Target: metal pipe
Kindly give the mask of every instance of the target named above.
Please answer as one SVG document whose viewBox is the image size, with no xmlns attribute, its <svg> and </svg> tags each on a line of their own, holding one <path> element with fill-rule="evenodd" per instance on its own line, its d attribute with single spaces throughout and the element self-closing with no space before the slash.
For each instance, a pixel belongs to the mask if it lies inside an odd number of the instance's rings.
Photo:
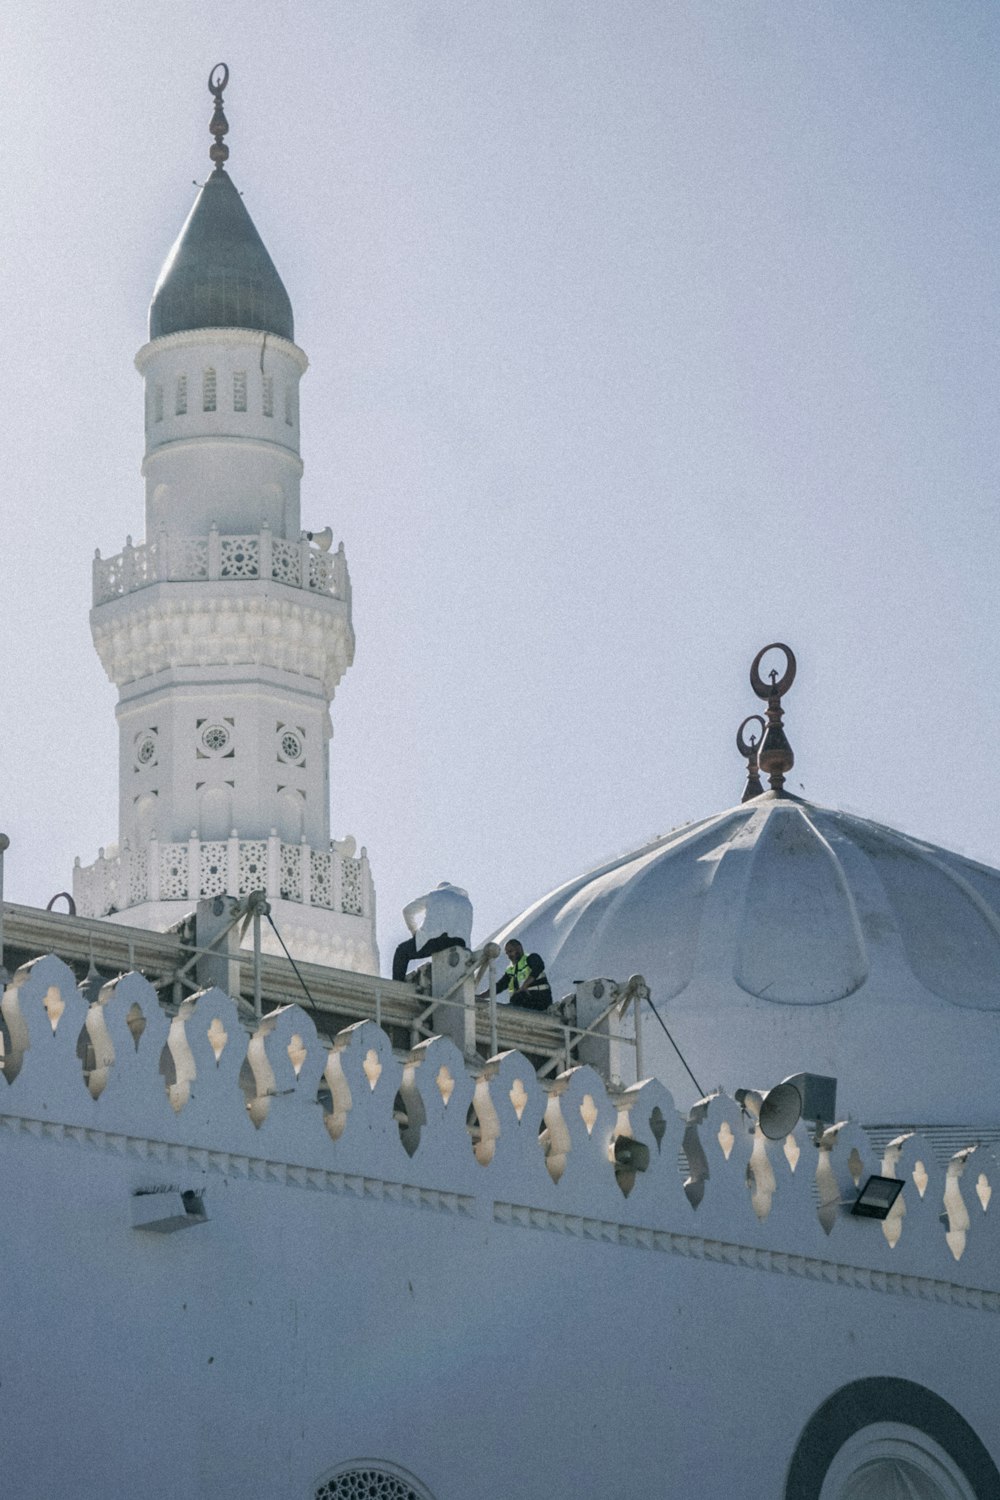
<svg viewBox="0 0 1000 1500">
<path fill-rule="evenodd" d="M 262 987 L 261 964 L 261 914 L 259 904 L 255 904 L 253 914 L 253 954 L 254 976 L 254 1013 L 258 1021 L 262 1019 Z"/>
<path fill-rule="evenodd" d="M 496 979 L 494 964 L 490 962 L 488 973 L 489 1030 L 490 1038 L 490 1056 L 495 1058 L 499 1049 L 497 1026 L 497 1002 Z"/>
</svg>

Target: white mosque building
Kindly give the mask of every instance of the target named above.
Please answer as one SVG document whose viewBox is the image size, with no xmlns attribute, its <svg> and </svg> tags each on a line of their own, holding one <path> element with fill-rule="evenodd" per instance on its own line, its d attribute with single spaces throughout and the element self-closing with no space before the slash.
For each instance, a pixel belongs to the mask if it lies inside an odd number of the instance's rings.
<svg viewBox="0 0 1000 1500">
<path fill-rule="evenodd" d="M 297 384 L 306 367 L 286 291 L 228 173 L 222 72 L 213 73 L 212 170 L 162 270 L 137 364 L 146 386 L 146 537 L 94 565 L 93 640 L 120 697 L 119 841 L 76 870 L 68 914 L 4 905 L 0 1152 L 5 1178 L 2 1492 L 16 1500 L 142 1495 L 143 1500 L 575 1500 L 624 1495 L 639 1500 L 1000 1500 L 1000 1422 L 993 1384 L 1000 1325 L 1000 1032 L 1000 873 L 868 821 L 793 798 L 782 785 L 793 758 L 781 715 L 796 667 L 786 647 L 781 681 L 755 660 L 750 685 L 767 704 L 763 740 L 749 743 L 746 799 L 558 888 L 503 928 L 544 954 L 559 1008 L 548 1014 L 495 1003 L 492 948 L 439 950 L 407 983 L 380 977 L 368 855 L 330 831 L 329 704 L 354 652 L 350 583 L 343 551 L 301 530 Z"/>
</svg>

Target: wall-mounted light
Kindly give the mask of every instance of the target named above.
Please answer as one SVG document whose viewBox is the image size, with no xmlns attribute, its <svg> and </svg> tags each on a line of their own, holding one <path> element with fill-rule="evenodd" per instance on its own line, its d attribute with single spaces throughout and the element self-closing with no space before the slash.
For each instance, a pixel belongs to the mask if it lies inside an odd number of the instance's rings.
<svg viewBox="0 0 1000 1500">
<path fill-rule="evenodd" d="M 208 1217 L 204 1205 L 203 1191 L 193 1189 L 182 1191 L 175 1188 L 161 1188 L 139 1189 L 130 1199 L 133 1228 L 160 1233 L 169 1233 L 206 1222 Z"/>
</svg>

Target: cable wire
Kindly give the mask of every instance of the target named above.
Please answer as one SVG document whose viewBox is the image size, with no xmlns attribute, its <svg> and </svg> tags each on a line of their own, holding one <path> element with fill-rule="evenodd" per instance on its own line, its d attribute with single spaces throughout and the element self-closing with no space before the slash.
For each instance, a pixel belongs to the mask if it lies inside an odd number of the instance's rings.
<svg viewBox="0 0 1000 1500">
<path fill-rule="evenodd" d="M 659 1013 L 651 998 L 647 996 L 647 1000 L 652 1011 L 696 1088 L 698 1092 L 699 1099 L 706 1097 L 705 1092 L 695 1077 L 686 1060 Z"/>
<path fill-rule="evenodd" d="M 320 1010 L 313 998 L 298 967 L 288 949 L 269 911 L 266 913 L 267 919 L 284 952 L 290 963 L 313 1011 L 319 1016 Z"/>
</svg>

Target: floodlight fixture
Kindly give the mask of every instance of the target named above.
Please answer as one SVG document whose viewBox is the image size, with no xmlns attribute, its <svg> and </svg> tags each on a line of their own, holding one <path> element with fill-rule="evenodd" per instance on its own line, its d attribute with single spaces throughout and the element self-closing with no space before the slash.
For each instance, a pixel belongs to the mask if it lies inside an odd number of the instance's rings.
<svg viewBox="0 0 1000 1500">
<path fill-rule="evenodd" d="M 870 1174 L 850 1210 L 852 1215 L 883 1220 L 887 1218 L 904 1186 L 903 1180 Z"/>
</svg>

